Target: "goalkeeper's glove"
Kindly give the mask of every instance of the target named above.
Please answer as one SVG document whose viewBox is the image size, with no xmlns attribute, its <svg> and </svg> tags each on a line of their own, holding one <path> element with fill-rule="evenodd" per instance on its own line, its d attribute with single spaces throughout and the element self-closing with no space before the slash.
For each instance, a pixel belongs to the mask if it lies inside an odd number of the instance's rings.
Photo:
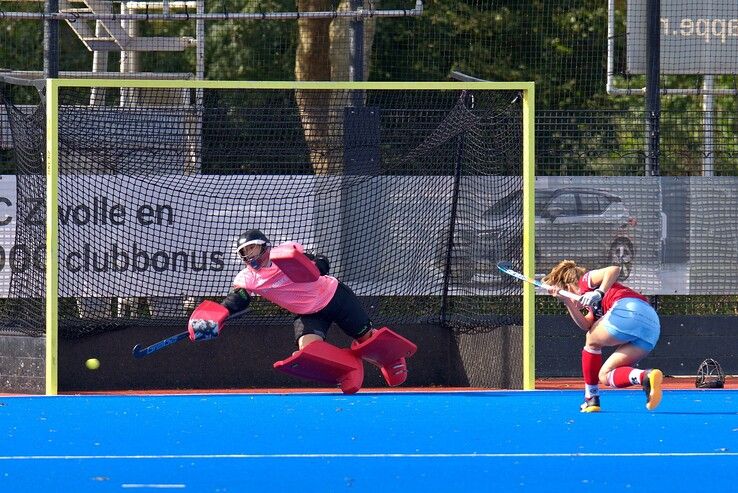
<svg viewBox="0 0 738 493">
<path fill-rule="evenodd" d="M 601 302 L 604 295 L 604 291 L 597 289 L 584 293 L 580 299 L 580 303 L 583 305 L 593 307 L 597 305 L 597 304 Z"/>
<path fill-rule="evenodd" d="M 211 320 L 196 319 L 190 320 L 189 329 L 189 336 L 190 340 L 195 341 L 209 340 L 218 336 L 220 329 L 217 322 Z"/>
<path fill-rule="evenodd" d="M 316 255 L 314 262 L 319 271 L 321 275 L 325 275 L 329 273 L 330 266 L 329 263 L 328 258 L 322 255 Z"/>
<path fill-rule="evenodd" d="M 212 339 L 218 336 L 223 325 L 229 314 L 229 310 L 221 304 L 211 301 L 203 301 L 194 311 L 189 319 L 188 326 L 189 338 L 193 341 L 199 341 Z"/>
</svg>

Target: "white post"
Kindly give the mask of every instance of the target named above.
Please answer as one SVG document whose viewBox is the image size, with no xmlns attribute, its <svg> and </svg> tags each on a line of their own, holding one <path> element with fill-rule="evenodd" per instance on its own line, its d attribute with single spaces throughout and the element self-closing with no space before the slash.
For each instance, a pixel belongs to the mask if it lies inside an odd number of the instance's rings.
<svg viewBox="0 0 738 493">
<path fill-rule="evenodd" d="M 702 176 L 714 176 L 714 153 L 713 140 L 714 120 L 713 116 L 714 108 L 714 95 L 712 92 L 714 88 L 714 75 L 705 75 L 703 79 L 703 123 L 704 134 L 703 149 L 703 157 Z"/>
<path fill-rule="evenodd" d="M 107 71 L 108 59 L 108 51 L 95 50 L 93 53 L 93 61 L 92 72 L 95 73 L 103 72 Z M 102 105 L 104 103 L 105 95 L 105 88 L 92 88 L 90 96 L 90 106 Z M 96 20 L 95 35 L 98 38 L 105 37 L 107 33 L 102 22 Z"/>
</svg>

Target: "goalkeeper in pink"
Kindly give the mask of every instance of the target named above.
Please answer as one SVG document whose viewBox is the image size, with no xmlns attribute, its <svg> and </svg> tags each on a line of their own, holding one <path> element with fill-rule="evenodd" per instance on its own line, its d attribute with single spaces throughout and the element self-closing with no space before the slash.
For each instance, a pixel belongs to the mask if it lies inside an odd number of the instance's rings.
<svg viewBox="0 0 738 493">
<path fill-rule="evenodd" d="M 303 246 L 293 242 L 282 244 L 278 248 L 292 250 L 303 264 L 313 262 L 306 270 L 307 275 L 296 276 L 284 271 L 270 259 L 272 243 L 260 230 L 249 230 L 237 239 L 236 251 L 246 266 L 235 276 L 231 291 L 221 303 L 205 302 L 197 308 L 190 318 L 189 329 L 191 340 L 198 341 L 210 339 L 217 336 L 228 317 L 244 312 L 250 304 L 252 296 L 258 295 L 287 310 L 295 315 L 294 324 L 295 339 L 298 349 L 290 359 L 275 363 L 275 368 L 302 377 L 338 384 L 346 394 L 359 391 L 363 377 L 363 359 L 378 366 L 389 386 L 399 385 L 407 379 L 407 366 L 405 357 L 413 354 L 399 349 L 404 342 L 414 347 L 410 342 L 386 328 L 374 329 L 371 320 L 351 289 L 336 278 L 329 275 L 329 261 L 324 257 L 303 254 Z M 333 322 L 354 340 L 351 349 L 342 349 L 325 342 L 328 330 Z"/>
<path fill-rule="evenodd" d="M 657 369 L 642 370 L 632 367 L 652 351 L 660 336 L 660 324 L 659 317 L 645 296 L 617 282 L 620 272 L 620 266 L 612 266 L 588 271 L 571 260 L 563 260 L 542 281 L 552 286 L 549 293 L 563 302 L 575 323 L 586 332 L 586 339 L 582 354 L 582 368 L 585 385 L 585 399 L 581 407 L 582 412 L 600 412 L 599 384 L 617 388 L 641 385 L 646 393 L 646 408 L 651 411 L 658 406 L 662 398 L 663 373 Z M 573 301 L 559 294 L 559 290 L 565 290 L 581 295 L 580 301 Z M 615 347 L 614 351 L 603 364 L 602 347 Z"/>
</svg>

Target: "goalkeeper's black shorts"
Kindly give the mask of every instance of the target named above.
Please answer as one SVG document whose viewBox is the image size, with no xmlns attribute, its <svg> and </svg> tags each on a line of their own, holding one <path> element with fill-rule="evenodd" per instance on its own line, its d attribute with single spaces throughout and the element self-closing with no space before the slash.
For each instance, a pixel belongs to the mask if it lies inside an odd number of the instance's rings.
<svg viewBox="0 0 738 493">
<path fill-rule="evenodd" d="M 329 303 L 322 309 L 314 314 L 296 315 L 294 322 L 295 340 L 307 334 L 315 334 L 325 339 L 329 328 L 332 323 L 336 323 L 347 335 L 355 339 L 365 335 L 372 327 L 372 323 L 357 297 L 349 287 L 339 281 L 335 294 Z"/>
</svg>

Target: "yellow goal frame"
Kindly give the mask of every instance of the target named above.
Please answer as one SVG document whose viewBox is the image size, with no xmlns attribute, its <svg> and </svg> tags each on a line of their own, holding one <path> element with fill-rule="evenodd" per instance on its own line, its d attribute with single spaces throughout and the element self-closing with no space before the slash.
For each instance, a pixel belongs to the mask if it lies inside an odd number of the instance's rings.
<svg viewBox="0 0 738 493">
<path fill-rule="evenodd" d="M 59 90 L 66 87 L 111 88 L 186 89 L 299 89 L 336 90 L 512 90 L 521 91 L 523 106 L 523 170 L 523 275 L 534 278 L 535 270 L 534 242 L 535 144 L 534 112 L 535 108 L 535 88 L 533 82 L 304 82 L 290 81 L 268 82 L 236 81 L 172 80 L 80 79 L 47 79 L 46 84 L 46 227 L 46 339 L 45 386 L 47 395 L 56 395 L 58 388 L 58 277 L 59 273 L 58 256 L 58 224 L 59 144 L 58 140 Z M 535 318 L 534 287 L 528 283 L 523 283 L 523 389 L 535 389 Z"/>
</svg>

